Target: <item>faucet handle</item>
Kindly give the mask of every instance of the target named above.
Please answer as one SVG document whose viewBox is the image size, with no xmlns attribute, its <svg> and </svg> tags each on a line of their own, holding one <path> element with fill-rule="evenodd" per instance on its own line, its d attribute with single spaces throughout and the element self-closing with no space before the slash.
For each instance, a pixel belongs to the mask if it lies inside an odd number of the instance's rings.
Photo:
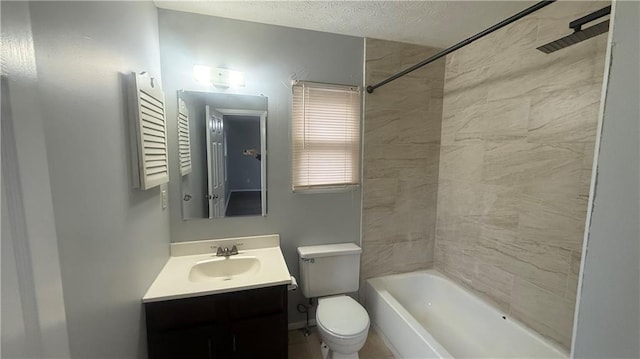
<svg viewBox="0 0 640 359">
<path fill-rule="evenodd" d="M 236 245 L 233 245 L 231 249 L 231 250 L 230 254 L 233 255 L 234 255 L 238 254 L 238 250 Z"/>
<path fill-rule="evenodd" d="M 224 251 L 221 246 L 218 246 L 217 249 L 216 255 L 219 256 L 220 256 L 224 255 Z"/>
</svg>

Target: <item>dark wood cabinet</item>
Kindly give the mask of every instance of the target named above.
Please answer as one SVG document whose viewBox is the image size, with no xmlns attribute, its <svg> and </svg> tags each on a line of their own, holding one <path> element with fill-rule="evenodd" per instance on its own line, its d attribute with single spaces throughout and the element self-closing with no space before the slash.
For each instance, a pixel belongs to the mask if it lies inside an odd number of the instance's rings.
<svg viewBox="0 0 640 359">
<path fill-rule="evenodd" d="M 233 322 L 231 330 L 234 342 L 234 347 L 233 358 L 286 358 L 287 349 L 287 339 L 286 330 L 284 335 L 269 335 L 268 333 L 275 328 L 283 328 L 283 319 L 281 315 L 274 315 L 253 319 L 249 319 Z M 284 327 L 286 328 L 287 324 L 285 318 Z"/>
<path fill-rule="evenodd" d="M 247 359 L 251 358 L 278 359 L 287 358 L 287 286 L 277 286 L 236 292 L 149 303 L 145 305 L 149 359 L 185 358 L 196 359 Z"/>
<path fill-rule="evenodd" d="M 226 343 L 228 340 L 223 326 L 202 326 L 204 327 L 186 328 L 156 333 L 152 334 L 148 334 L 148 346 L 149 358 L 215 358 L 219 359 L 231 357 L 231 353 Z"/>
</svg>

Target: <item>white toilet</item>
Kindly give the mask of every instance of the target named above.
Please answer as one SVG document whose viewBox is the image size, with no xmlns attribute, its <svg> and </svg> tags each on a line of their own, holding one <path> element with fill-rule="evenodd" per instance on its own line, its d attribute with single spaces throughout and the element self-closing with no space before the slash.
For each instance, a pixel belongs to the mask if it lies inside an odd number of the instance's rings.
<svg viewBox="0 0 640 359">
<path fill-rule="evenodd" d="M 298 248 L 300 271 L 300 284 L 304 296 L 308 298 L 319 298 L 316 314 L 316 320 L 318 329 L 323 342 L 321 348 L 324 359 L 358 359 L 358 352 L 363 346 L 367 338 L 370 321 L 366 311 L 357 301 L 344 294 L 357 291 L 359 287 L 359 269 L 361 248 L 353 243 L 311 246 Z"/>
</svg>

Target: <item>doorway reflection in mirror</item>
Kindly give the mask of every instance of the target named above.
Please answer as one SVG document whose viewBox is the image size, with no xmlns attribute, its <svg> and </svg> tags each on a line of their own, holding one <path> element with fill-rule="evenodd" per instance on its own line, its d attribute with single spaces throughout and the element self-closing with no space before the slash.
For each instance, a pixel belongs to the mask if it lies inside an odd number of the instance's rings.
<svg viewBox="0 0 640 359">
<path fill-rule="evenodd" d="M 266 157 L 266 131 L 267 101 L 266 97 L 185 91 L 181 91 L 179 95 L 189 109 L 189 120 L 190 140 L 193 168 L 192 172 L 182 177 L 181 185 L 183 194 L 183 219 L 208 218 L 266 215 Z"/>
</svg>

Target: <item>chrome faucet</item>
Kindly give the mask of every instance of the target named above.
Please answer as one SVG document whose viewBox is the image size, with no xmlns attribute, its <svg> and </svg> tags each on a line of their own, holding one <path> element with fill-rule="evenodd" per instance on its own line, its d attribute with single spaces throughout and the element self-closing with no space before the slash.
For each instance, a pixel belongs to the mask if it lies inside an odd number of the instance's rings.
<svg viewBox="0 0 640 359">
<path fill-rule="evenodd" d="M 232 255 L 236 255 L 238 254 L 238 250 L 236 245 L 233 245 L 231 249 L 230 249 L 227 247 L 221 248 L 223 247 L 218 247 L 216 254 L 216 256 L 221 256 L 228 257 Z"/>
</svg>

